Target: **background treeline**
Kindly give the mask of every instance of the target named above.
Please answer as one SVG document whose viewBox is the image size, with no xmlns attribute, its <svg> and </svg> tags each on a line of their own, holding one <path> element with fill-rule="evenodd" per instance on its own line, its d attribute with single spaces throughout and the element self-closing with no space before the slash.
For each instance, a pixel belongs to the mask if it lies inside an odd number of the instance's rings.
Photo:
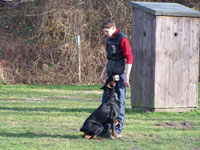
<svg viewBox="0 0 200 150">
<path fill-rule="evenodd" d="M 131 8 L 128 4 L 130 0 L 48 0 L 25 0 L 27 1 L 17 0 L 7 1 L 0 0 L 0 83 L 11 84 L 17 84 L 21 83 L 28 84 L 74 84 L 78 83 L 77 65 L 78 67 L 77 57 L 76 37 L 79 33 L 81 43 L 80 51 L 81 83 L 84 84 L 98 83 L 98 78 L 105 64 L 106 57 L 105 52 L 105 42 L 106 40 L 101 29 L 101 22 L 109 18 L 114 19 L 121 31 L 125 33 L 131 42 L 131 19 L 132 13 Z M 176 2 L 197 10 L 200 10 L 200 4 L 199 0 L 147 0 L 145 1 L 168 2 Z"/>
</svg>

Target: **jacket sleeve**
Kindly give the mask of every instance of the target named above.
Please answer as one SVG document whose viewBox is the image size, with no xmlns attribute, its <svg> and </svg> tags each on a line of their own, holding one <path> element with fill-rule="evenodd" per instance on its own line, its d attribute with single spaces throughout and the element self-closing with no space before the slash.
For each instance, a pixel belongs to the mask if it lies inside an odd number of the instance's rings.
<svg viewBox="0 0 200 150">
<path fill-rule="evenodd" d="M 127 61 L 126 64 L 132 64 L 133 59 L 133 55 L 132 52 L 131 47 L 127 38 L 123 37 L 120 43 L 121 50 L 123 54 Z"/>
</svg>

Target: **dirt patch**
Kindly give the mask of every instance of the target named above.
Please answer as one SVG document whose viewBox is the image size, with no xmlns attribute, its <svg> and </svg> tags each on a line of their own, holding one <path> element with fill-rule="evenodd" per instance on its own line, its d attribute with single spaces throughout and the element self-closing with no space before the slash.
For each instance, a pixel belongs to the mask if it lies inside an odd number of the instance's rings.
<svg viewBox="0 0 200 150">
<path fill-rule="evenodd" d="M 174 128 L 188 130 L 186 129 L 191 129 L 195 126 L 189 121 L 186 121 L 182 122 L 167 122 L 156 124 L 156 126 L 168 127 L 169 128 Z"/>
</svg>

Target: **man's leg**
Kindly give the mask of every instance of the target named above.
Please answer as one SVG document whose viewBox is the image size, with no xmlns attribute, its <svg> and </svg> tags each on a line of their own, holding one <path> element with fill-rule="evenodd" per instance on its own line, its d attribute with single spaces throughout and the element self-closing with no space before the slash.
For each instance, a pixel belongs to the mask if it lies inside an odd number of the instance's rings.
<svg viewBox="0 0 200 150">
<path fill-rule="evenodd" d="M 116 127 L 116 131 L 118 135 L 119 133 L 119 136 L 122 132 L 123 127 L 125 119 L 125 102 L 126 92 L 126 88 L 124 84 L 124 75 L 120 75 L 120 82 L 119 80 L 116 87 L 116 91 L 118 95 L 118 97 L 120 101 L 120 113 L 118 119 L 119 123 Z"/>
</svg>

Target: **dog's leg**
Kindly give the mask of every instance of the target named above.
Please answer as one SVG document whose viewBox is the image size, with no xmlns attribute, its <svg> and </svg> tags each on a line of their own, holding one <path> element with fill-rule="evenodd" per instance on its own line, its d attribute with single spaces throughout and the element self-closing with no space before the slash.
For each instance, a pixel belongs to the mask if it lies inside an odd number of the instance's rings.
<svg viewBox="0 0 200 150">
<path fill-rule="evenodd" d="M 95 136 L 91 136 L 90 139 L 96 139 L 96 134 Z"/>
<path fill-rule="evenodd" d="M 117 120 L 115 120 L 115 125 L 116 127 L 119 123 L 119 121 Z"/>
<path fill-rule="evenodd" d="M 112 121 L 111 125 L 112 131 L 112 135 L 113 135 L 115 139 L 119 139 L 118 138 L 116 134 L 115 123 L 115 121 Z"/>
<path fill-rule="evenodd" d="M 84 135 L 84 138 L 89 139 L 96 139 L 96 136 Z"/>
<path fill-rule="evenodd" d="M 104 127 L 102 124 L 97 124 L 99 125 L 95 124 L 98 125 L 94 128 L 96 129 L 91 136 L 92 139 L 96 139 L 97 136 L 103 131 Z M 93 125 L 93 127 L 94 127 L 94 126 Z"/>
</svg>

